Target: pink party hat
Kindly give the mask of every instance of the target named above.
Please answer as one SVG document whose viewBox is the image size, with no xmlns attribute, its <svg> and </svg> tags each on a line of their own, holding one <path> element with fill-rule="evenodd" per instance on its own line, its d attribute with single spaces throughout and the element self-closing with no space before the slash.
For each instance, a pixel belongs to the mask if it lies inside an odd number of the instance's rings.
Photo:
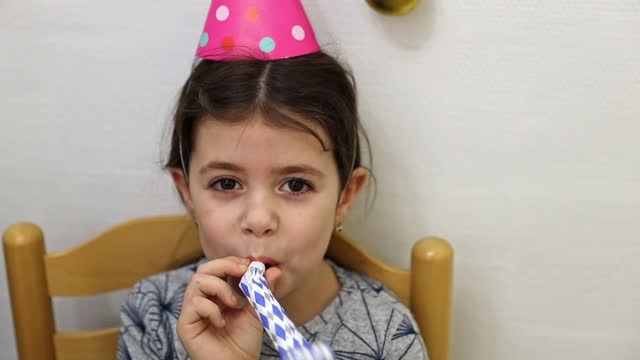
<svg viewBox="0 0 640 360">
<path fill-rule="evenodd" d="M 312 27 L 307 17 L 300 0 L 213 0 L 208 15 L 196 54 L 200 58 L 212 60 L 231 60 L 250 57 L 265 60 L 271 60 L 289 58 L 316 52 L 320 50 Z"/>
</svg>

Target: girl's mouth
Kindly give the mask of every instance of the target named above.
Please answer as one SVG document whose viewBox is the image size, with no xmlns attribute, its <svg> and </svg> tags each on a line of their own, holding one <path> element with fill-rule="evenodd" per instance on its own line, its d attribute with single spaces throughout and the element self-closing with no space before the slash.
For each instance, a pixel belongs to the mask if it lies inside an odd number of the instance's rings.
<svg viewBox="0 0 640 360">
<path fill-rule="evenodd" d="M 279 266 L 280 264 L 279 262 L 269 257 L 260 256 L 261 257 L 250 257 L 248 258 L 252 261 L 258 261 L 264 264 L 265 265 L 265 269 L 269 269 L 270 267 Z"/>
</svg>

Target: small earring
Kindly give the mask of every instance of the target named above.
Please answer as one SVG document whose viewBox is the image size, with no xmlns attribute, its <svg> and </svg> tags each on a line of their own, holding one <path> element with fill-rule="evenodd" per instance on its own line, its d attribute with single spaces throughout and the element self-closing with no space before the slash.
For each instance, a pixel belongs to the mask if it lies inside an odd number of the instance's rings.
<svg viewBox="0 0 640 360">
<path fill-rule="evenodd" d="M 342 225 L 338 225 L 336 228 L 336 232 L 338 232 L 339 233 L 343 231 L 343 227 Z"/>
</svg>

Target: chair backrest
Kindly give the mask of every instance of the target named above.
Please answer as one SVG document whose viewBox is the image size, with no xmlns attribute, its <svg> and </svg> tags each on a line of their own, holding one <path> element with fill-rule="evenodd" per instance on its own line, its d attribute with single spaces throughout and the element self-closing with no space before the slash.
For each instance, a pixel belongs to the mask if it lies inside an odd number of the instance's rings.
<svg viewBox="0 0 640 360">
<path fill-rule="evenodd" d="M 189 216 L 166 216 L 133 220 L 114 227 L 77 247 L 66 251 L 46 254 L 43 232 L 35 224 L 21 223 L 12 226 L 2 235 L 18 352 L 21 360 L 114 359 L 117 347 L 119 328 L 111 328 L 97 331 L 67 332 L 55 331 L 51 297 L 87 296 L 130 287 L 138 281 L 153 274 L 170 270 L 195 260 L 202 256 L 194 224 Z M 448 360 L 450 343 L 450 325 L 453 251 L 447 241 L 436 238 L 424 238 L 413 246 L 411 271 L 407 271 L 390 266 L 367 254 L 364 249 L 342 234 L 334 234 L 329 247 L 328 256 L 343 266 L 368 275 L 380 281 L 398 296 L 401 301 L 411 309 L 418 323 L 432 360 Z"/>
</svg>

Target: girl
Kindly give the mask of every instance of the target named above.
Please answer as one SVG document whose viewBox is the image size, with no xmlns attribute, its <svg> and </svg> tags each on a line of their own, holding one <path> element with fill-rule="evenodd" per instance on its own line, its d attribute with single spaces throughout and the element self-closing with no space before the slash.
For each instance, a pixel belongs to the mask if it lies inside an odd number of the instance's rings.
<svg viewBox="0 0 640 360">
<path fill-rule="evenodd" d="M 180 94 L 175 114 L 170 153 L 166 164 L 185 206 L 196 222 L 200 241 L 206 258 L 183 268 L 143 280 L 134 287 L 123 306 L 118 359 L 277 359 L 278 355 L 255 313 L 236 290 L 237 282 L 253 259 L 267 265 L 266 278 L 275 296 L 303 335 L 311 342 L 322 340 L 332 347 L 337 359 L 425 359 L 426 353 L 417 326 L 409 310 L 379 283 L 362 275 L 344 269 L 324 257 L 333 231 L 339 231 L 355 198 L 367 180 L 368 172 L 361 164 L 355 85 L 352 76 L 334 58 L 319 50 L 274 59 L 264 58 L 269 46 L 262 56 L 201 60 L 196 63 Z M 300 2 L 277 0 L 283 6 Z M 220 10 L 212 6 L 218 22 Z M 221 18 L 231 16 L 228 8 Z"/>
</svg>

